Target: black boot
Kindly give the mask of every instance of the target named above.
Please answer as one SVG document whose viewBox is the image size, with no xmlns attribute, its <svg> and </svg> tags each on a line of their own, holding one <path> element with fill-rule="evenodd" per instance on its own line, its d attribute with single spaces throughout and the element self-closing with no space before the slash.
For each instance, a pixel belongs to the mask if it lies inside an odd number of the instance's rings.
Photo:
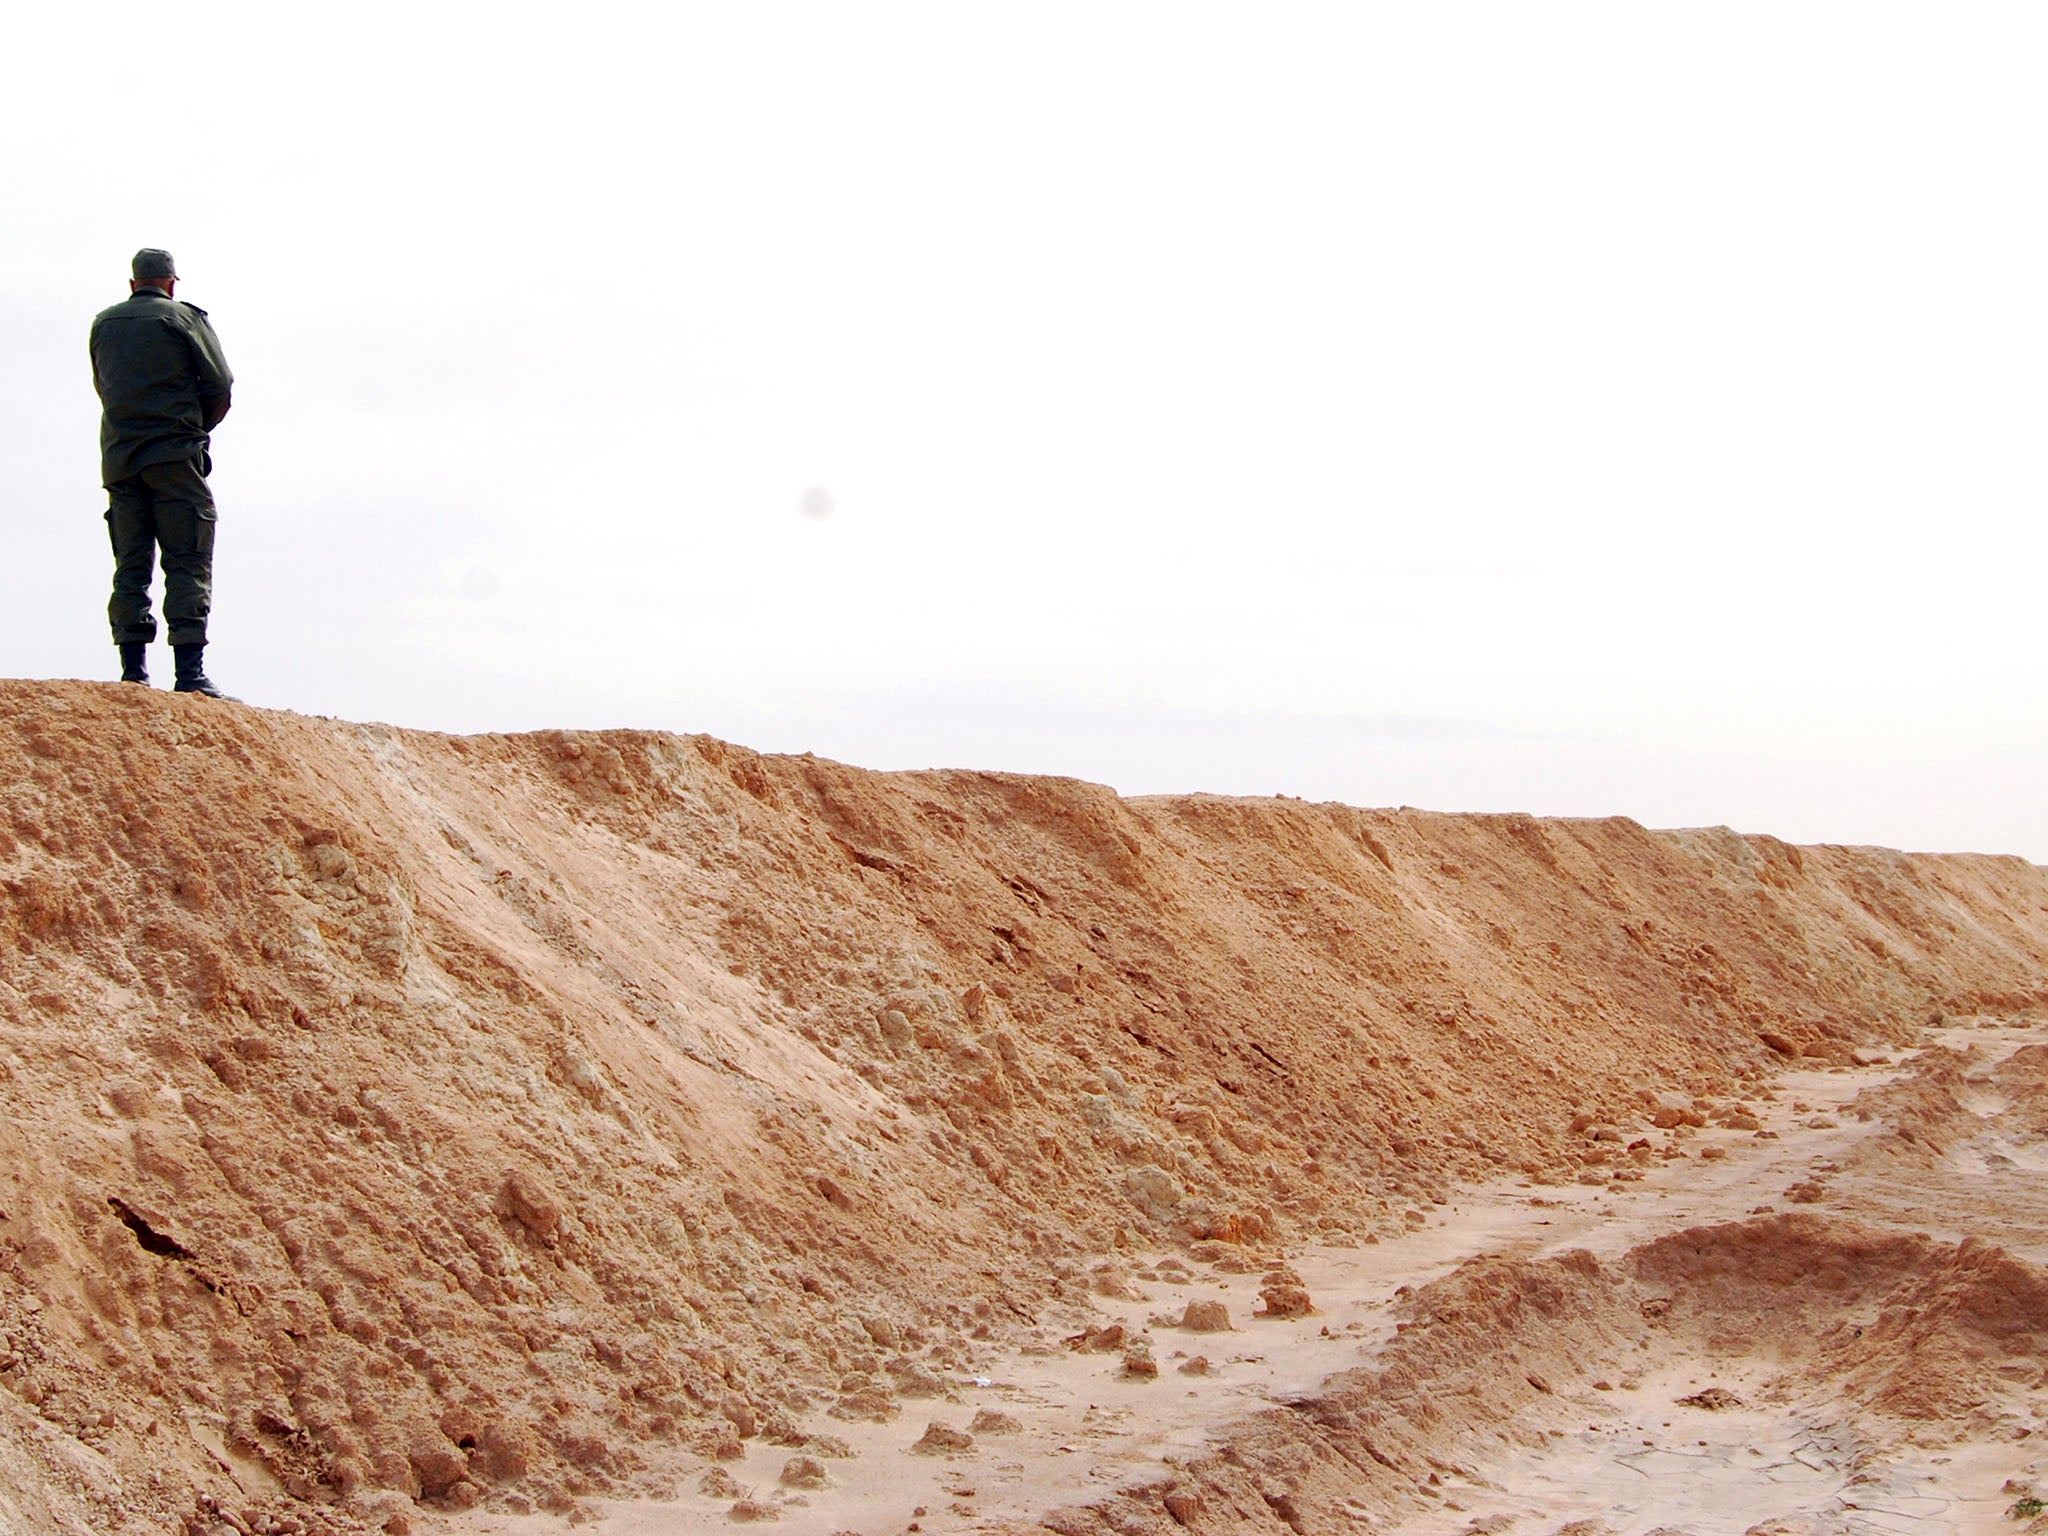
<svg viewBox="0 0 2048 1536">
<path fill-rule="evenodd" d="M 196 693 L 233 702 L 239 702 L 221 691 L 206 675 L 203 668 L 204 642 L 193 644 L 178 644 L 173 646 L 176 662 L 176 679 L 173 690 L 180 693 Z"/>
<path fill-rule="evenodd" d="M 119 649 L 122 667 L 121 681 L 149 685 L 146 662 L 147 642 L 120 642 Z"/>
</svg>

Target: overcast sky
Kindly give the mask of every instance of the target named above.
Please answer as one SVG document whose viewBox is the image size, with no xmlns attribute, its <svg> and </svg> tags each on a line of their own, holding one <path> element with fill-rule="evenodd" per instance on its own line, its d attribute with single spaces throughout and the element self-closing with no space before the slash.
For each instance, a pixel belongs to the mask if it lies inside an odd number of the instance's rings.
<svg viewBox="0 0 2048 1536">
<path fill-rule="evenodd" d="M 1076 774 L 1133 793 L 1203 789 L 1457 810 L 1524 810 L 2048 859 L 2048 620 L 2042 600 L 2048 502 L 2048 11 L 2036 4 L 861 4 L 40 7 L 10 19 L 0 161 L 1 452 L 0 672 L 113 678 L 87 329 L 141 244 L 168 246 L 238 374 L 234 411 L 215 437 L 219 533 L 211 672 L 255 704 L 456 731 L 623 725 L 697 732 L 881 767 L 968 766 Z"/>
</svg>

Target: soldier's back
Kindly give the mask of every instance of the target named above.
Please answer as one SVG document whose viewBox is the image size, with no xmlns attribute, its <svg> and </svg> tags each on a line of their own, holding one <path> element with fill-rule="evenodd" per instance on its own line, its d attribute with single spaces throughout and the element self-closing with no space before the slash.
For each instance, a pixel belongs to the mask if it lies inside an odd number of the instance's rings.
<svg viewBox="0 0 2048 1536">
<path fill-rule="evenodd" d="M 103 406 L 102 442 L 103 478 L 107 483 L 150 464 L 196 455 L 206 444 L 207 429 L 200 370 L 208 364 L 207 351 L 217 351 L 202 311 L 145 287 L 126 300 L 101 311 L 92 322 L 89 343 L 95 386 Z"/>
</svg>

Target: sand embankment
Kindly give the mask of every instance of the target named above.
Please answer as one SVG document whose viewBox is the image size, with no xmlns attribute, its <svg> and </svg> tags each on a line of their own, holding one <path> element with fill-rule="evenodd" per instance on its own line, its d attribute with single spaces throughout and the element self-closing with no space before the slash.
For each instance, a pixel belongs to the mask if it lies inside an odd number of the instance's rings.
<svg viewBox="0 0 2048 1536">
<path fill-rule="evenodd" d="M 667 1490 L 753 1446 L 832 1451 L 833 1427 L 889 1419 L 999 1352 L 1053 1339 L 1084 1313 L 1096 1263 L 1121 1250 L 1383 1241 L 1411 1230 L 1458 1186 L 1512 1174 L 1539 1184 L 1627 1181 L 1643 1170 L 1627 1145 L 1661 1116 L 1740 1126 L 1745 1096 L 1790 1062 L 1822 1067 L 1909 1042 L 1939 1017 L 2048 1009 L 2048 873 L 2018 859 L 1793 846 L 1723 830 L 1652 833 L 1631 822 L 1446 815 L 1205 797 L 1129 800 L 1080 782 L 973 773 L 878 774 L 696 738 L 625 732 L 458 738 L 292 716 L 107 685 L 4 682 L 0 704 L 0 1530 L 160 1531 L 192 1516 L 342 1528 Z"/>
</svg>

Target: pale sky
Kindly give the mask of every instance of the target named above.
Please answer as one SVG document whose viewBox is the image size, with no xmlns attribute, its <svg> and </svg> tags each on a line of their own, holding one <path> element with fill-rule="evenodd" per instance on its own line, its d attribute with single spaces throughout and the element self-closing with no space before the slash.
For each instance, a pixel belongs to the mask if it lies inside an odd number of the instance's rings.
<svg viewBox="0 0 2048 1536">
<path fill-rule="evenodd" d="M 1137 793 L 1202 789 L 1456 810 L 1519 810 L 2048 859 L 2048 624 L 2041 599 L 2048 534 L 2048 10 L 2031 4 L 886 4 L 493 7 L 421 4 L 40 7 L 10 19 L 0 125 L 0 281 L 7 303 L 0 494 L 13 544 L 0 572 L 5 675 L 115 677 L 86 330 L 144 244 L 175 252 L 182 297 L 210 310 L 239 383 L 214 447 L 220 516 L 210 671 L 254 704 L 453 731 L 620 726 L 698 732 L 882 768 L 957 766 L 1071 774 Z"/>
</svg>

